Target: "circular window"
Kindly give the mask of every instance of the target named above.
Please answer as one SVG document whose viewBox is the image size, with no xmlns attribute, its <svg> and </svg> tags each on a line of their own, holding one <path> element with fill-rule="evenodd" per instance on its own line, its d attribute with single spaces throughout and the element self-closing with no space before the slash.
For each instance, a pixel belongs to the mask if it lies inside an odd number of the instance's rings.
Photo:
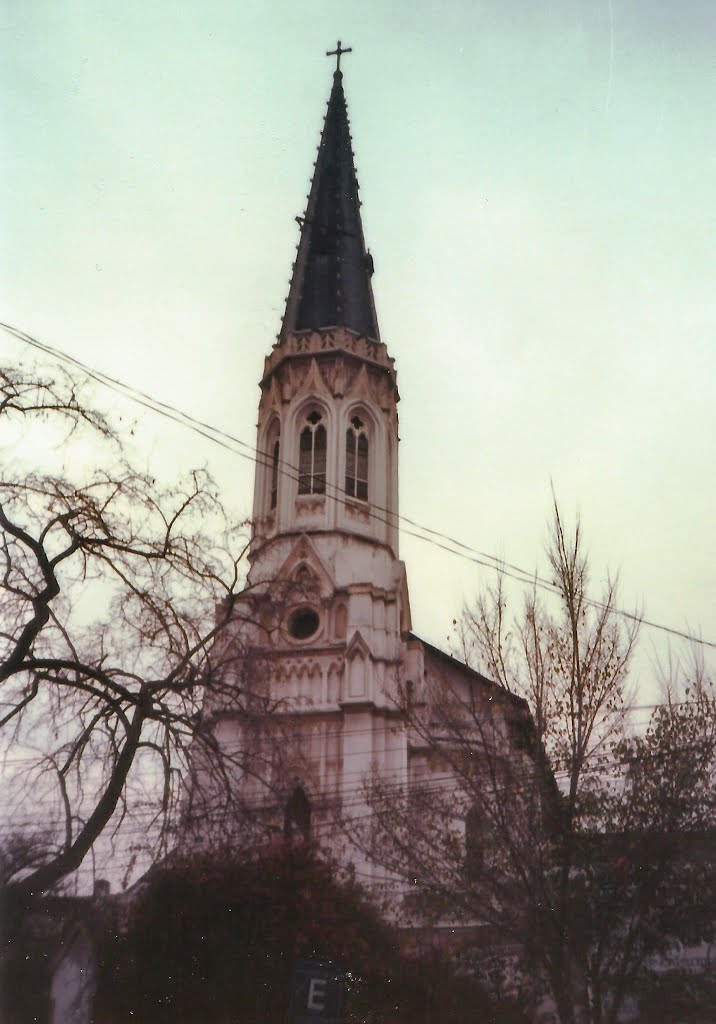
<svg viewBox="0 0 716 1024">
<path fill-rule="evenodd" d="M 288 621 L 288 631 L 292 638 L 299 640 L 304 640 L 309 638 L 315 634 L 319 628 L 320 622 L 319 615 L 313 608 L 307 607 L 301 607 L 292 612 Z"/>
</svg>

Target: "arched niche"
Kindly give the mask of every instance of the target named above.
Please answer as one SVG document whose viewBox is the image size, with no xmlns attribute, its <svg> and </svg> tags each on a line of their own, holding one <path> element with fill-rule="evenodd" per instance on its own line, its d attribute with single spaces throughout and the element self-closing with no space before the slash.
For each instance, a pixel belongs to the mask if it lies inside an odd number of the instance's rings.
<svg viewBox="0 0 716 1024">
<path fill-rule="evenodd" d="M 353 698 L 364 697 L 366 693 L 366 686 L 367 668 L 365 658 L 361 651 L 355 651 L 349 658 L 347 667 L 348 673 L 348 697 Z"/>
<path fill-rule="evenodd" d="M 281 467 L 283 463 L 282 454 L 281 424 L 279 416 L 274 413 L 270 418 L 264 432 L 260 446 L 261 470 L 261 480 L 260 493 L 262 498 L 261 503 L 261 510 L 263 514 L 273 512 L 278 506 L 282 476 Z"/>
<path fill-rule="evenodd" d="M 347 606 L 343 601 L 336 605 L 334 616 L 334 634 L 337 639 L 345 639 L 347 635 L 348 613 Z"/>
<path fill-rule="evenodd" d="M 285 805 L 284 812 L 284 837 L 289 840 L 297 838 L 307 842 L 310 838 L 312 809 L 310 801 L 302 784 L 296 784 L 291 793 Z"/>
</svg>

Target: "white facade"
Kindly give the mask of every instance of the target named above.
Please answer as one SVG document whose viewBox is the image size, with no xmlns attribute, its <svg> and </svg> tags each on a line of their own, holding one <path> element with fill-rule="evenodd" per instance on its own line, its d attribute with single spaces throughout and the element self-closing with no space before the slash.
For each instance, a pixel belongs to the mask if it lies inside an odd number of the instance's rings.
<svg viewBox="0 0 716 1024">
<path fill-rule="evenodd" d="M 242 814 L 220 796 L 210 805 L 205 831 L 244 832 L 248 843 L 267 833 L 303 834 L 355 866 L 365 882 L 385 879 L 356 835 L 355 823 L 371 819 L 364 786 L 375 779 L 402 795 L 434 773 L 445 781 L 445 771 L 410 724 L 406 706 L 430 717 L 431 700 L 443 700 L 446 683 L 485 709 L 486 721 L 495 717 L 488 681 L 412 636 L 406 573 L 398 551 L 398 393 L 394 363 L 380 338 L 372 293 L 373 259 L 365 248 L 341 72 L 336 70 L 300 240 L 281 335 L 266 360 L 260 386 L 253 521 L 247 585 L 234 609 L 235 618 L 217 646 L 216 661 L 227 691 L 243 695 L 239 702 L 216 697 L 205 706 L 205 721 L 224 752 L 235 756 L 231 780 Z"/>
<path fill-rule="evenodd" d="M 253 529 L 247 586 L 237 607 L 237 623 L 233 643 L 259 666 L 252 684 L 268 696 L 272 711 L 260 725 L 214 707 L 219 737 L 227 749 L 254 749 L 266 772 L 246 773 L 242 781 L 248 808 L 258 812 L 264 827 L 284 829 L 287 808 L 298 788 L 310 803 L 311 835 L 337 852 L 346 846 L 341 823 L 363 809 L 362 783 L 376 772 L 402 786 L 408 779 L 408 732 L 397 710 L 406 679 L 410 614 L 405 569 L 397 554 L 398 448 L 397 390 L 393 363 L 382 343 L 337 328 L 289 335 L 266 359 L 259 410 Z M 349 857 L 367 874 L 373 870 L 361 852 L 353 849 Z M 224 658 L 238 677 L 246 670 L 246 658 Z M 361 437 L 361 467 L 356 458 Z"/>
</svg>

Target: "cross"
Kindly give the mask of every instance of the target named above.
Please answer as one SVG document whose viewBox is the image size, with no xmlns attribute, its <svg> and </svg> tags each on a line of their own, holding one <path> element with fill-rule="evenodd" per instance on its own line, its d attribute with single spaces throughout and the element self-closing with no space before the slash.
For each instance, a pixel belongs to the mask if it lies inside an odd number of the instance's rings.
<svg viewBox="0 0 716 1024">
<path fill-rule="evenodd" d="M 342 54 L 352 52 L 352 48 L 341 49 L 341 40 L 337 40 L 337 49 L 333 51 L 326 51 L 326 56 L 337 56 L 337 62 L 336 71 L 340 73 L 340 59 Z"/>
</svg>

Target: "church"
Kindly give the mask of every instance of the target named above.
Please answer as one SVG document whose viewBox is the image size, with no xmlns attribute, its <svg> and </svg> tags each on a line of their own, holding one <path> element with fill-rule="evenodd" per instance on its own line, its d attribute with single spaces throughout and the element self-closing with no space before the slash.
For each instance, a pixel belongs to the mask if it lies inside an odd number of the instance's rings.
<svg viewBox="0 0 716 1024">
<path fill-rule="evenodd" d="M 373 295 L 374 262 L 364 238 L 343 79 L 340 41 L 327 109 L 279 336 L 264 362 L 258 407 L 254 496 L 246 584 L 221 607 L 204 697 L 202 714 L 192 714 L 187 797 L 177 847 L 124 894 L 110 900 L 108 883 L 100 883 L 93 897 L 49 896 L 27 920 L 29 943 L 42 920 L 39 983 L 16 987 L 29 1006 L 50 1006 L 51 1022 L 136 1020 L 266 1020 L 285 1013 L 293 958 L 319 954 L 346 965 L 361 984 L 366 963 L 378 1016 L 354 1014 L 354 1019 L 415 1020 L 526 1022 L 518 997 L 535 1021 L 554 1020 L 558 998 L 560 1019 L 578 1021 L 588 993 L 584 965 L 592 938 L 581 930 L 584 908 L 607 906 L 601 894 L 643 893 L 632 881 L 636 832 L 579 831 L 579 821 L 565 829 L 559 790 L 525 701 L 413 633 L 406 568 L 400 557 L 398 389 L 395 365 L 381 336 Z M 709 862 L 697 834 L 694 861 L 676 859 L 676 877 Z M 400 949 L 386 965 L 387 940 L 376 921 L 400 933 Z M 613 912 L 619 933 L 632 904 Z M 338 1020 L 339 1016 L 303 1016 L 295 1012 L 293 1021 Z M 587 873 L 594 873 L 596 902 L 590 905 Z M 648 968 L 660 980 L 663 962 L 652 959 Z M 417 1006 L 410 996 L 425 975 Z M 534 959 L 546 936 L 547 953 Z M 452 1010 L 443 1003 L 454 987 Z"/>
<path fill-rule="evenodd" d="M 374 981 L 386 970 L 390 1005 L 422 983 L 423 961 L 410 959 L 423 939 L 475 930 L 475 914 L 442 913 L 437 927 L 408 896 L 402 861 L 378 845 L 373 827 L 381 811 L 399 816 L 408 807 L 430 821 L 429 838 L 454 830 L 461 877 L 480 849 L 481 820 L 460 782 L 459 759 L 473 758 L 486 740 L 511 757 L 529 716 L 525 703 L 413 633 L 406 570 L 399 556 L 398 457 L 398 390 L 395 365 L 380 334 L 372 290 L 373 260 L 365 243 L 340 60 L 340 44 L 320 143 L 280 334 L 264 362 L 258 410 L 254 501 L 246 586 L 216 618 L 227 621 L 214 643 L 202 714 L 191 721 L 205 742 L 194 742 L 185 786 L 187 795 L 178 842 L 172 852 L 122 895 L 110 899 L 108 882 L 99 884 L 93 897 L 48 899 L 43 906 L 49 967 L 30 996 L 52 1022 L 116 1019 L 116 1003 L 134 1019 L 161 1019 L 160 1012 L 200 1020 L 220 999 L 265 1001 L 264 986 L 283 1009 L 292 954 L 299 953 L 294 896 L 294 868 L 303 856 L 312 871 L 311 902 L 321 881 L 326 902 L 320 922 L 330 921 L 340 899 L 337 930 L 319 939 L 341 949 L 358 973 L 365 962 Z M 402 925 L 414 947 L 403 962 L 401 950 L 385 963 L 384 917 Z M 259 905 L 269 921 L 258 966 L 241 942 L 246 927 L 258 928 Z M 279 968 L 266 980 L 269 951 L 279 943 Z M 190 987 L 202 1013 L 192 1018 L 185 1007 Z M 458 719 L 467 708 L 477 729 Z M 365 905 L 347 888 L 356 881 Z M 456 1019 L 465 1019 L 458 993 Z M 191 957 L 208 956 L 202 968 Z M 378 987 L 377 1006 L 387 997 Z"/>
<path fill-rule="evenodd" d="M 375 780 L 401 794 L 435 776 L 445 781 L 445 770 L 415 716 L 429 728 L 432 705 L 447 688 L 483 710 L 504 741 L 510 744 L 510 719 L 529 717 L 523 701 L 503 695 L 490 681 L 412 633 L 407 571 L 399 556 L 398 393 L 396 368 L 380 333 L 372 289 L 374 262 L 365 242 L 340 59 L 340 42 L 335 70 L 306 210 L 299 220 L 300 237 L 280 334 L 265 360 L 260 384 L 250 565 L 246 586 L 236 603 L 235 618 L 220 642 L 222 670 L 271 713 L 239 714 L 210 697 L 204 710 L 221 750 L 244 759 L 236 784 L 247 822 L 273 833 L 309 839 L 355 867 L 366 884 L 379 883 L 386 875 L 356 838 L 352 823 L 371 818 L 367 787 Z M 225 825 L 225 816 L 209 802 L 202 835 Z"/>
</svg>

